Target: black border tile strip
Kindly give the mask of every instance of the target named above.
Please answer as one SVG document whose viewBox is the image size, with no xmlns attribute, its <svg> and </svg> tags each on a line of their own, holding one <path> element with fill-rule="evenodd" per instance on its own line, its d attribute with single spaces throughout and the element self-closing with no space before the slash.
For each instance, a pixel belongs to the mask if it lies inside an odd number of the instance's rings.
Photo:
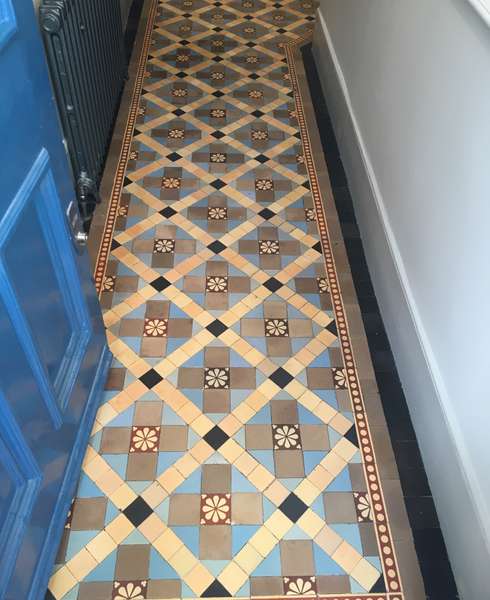
<svg viewBox="0 0 490 600">
<path fill-rule="evenodd" d="M 424 467 L 403 391 L 377 302 L 369 273 L 345 173 L 312 53 L 311 44 L 302 47 L 303 60 L 311 95 L 315 99 L 314 108 L 338 214 L 371 354 L 377 382 L 400 477 L 405 502 L 423 577 L 428 600 L 455 600 L 459 598 Z"/>
</svg>

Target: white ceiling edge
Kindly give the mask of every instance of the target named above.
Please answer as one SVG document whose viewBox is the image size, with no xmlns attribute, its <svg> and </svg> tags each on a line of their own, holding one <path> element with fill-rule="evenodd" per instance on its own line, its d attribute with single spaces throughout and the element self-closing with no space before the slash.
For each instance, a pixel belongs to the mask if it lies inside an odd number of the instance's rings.
<svg viewBox="0 0 490 600">
<path fill-rule="evenodd" d="M 490 0 L 467 0 L 480 15 L 484 20 L 489 27 L 490 25 Z"/>
</svg>

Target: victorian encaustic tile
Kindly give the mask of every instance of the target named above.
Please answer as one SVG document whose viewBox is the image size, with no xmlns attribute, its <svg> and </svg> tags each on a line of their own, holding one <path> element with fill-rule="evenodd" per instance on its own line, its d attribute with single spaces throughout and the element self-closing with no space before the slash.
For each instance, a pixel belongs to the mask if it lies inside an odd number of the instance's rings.
<svg viewBox="0 0 490 600">
<path fill-rule="evenodd" d="M 109 343 L 114 357 L 48 593 L 58 600 L 129 600 L 175 598 L 320 596 L 332 599 L 409 600 L 404 593 L 357 365 L 334 245 L 332 232 L 339 223 L 325 211 L 327 187 L 316 165 L 297 65 L 298 47 L 311 36 L 316 8 L 312 0 L 223 0 L 151 0 L 136 81 L 95 270 Z"/>
</svg>

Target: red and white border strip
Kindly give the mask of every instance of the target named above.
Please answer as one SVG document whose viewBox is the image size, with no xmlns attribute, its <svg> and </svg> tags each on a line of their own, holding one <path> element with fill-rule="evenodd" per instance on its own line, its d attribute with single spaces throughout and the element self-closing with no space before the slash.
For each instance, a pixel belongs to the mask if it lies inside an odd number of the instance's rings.
<svg viewBox="0 0 490 600">
<path fill-rule="evenodd" d="M 100 294 L 110 252 L 115 222 L 122 192 L 134 128 L 138 112 L 148 56 L 156 12 L 159 0 L 153 0 L 149 12 L 140 57 L 128 118 L 124 134 L 116 172 L 112 189 L 104 228 L 101 239 L 94 274 L 94 278 L 97 291 Z"/>
<path fill-rule="evenodd" d="M 361 389 L 355 364 L 346 317 L 331 247 L 330 238 L 324 211 L 321 191 L 320 189 L 304 112 L 303 103 L 295 69 L 294 50 L 304 43 L 303 39 L 284 45 L 294 96 L 296 110 L 306 164 L 316 213 L 318 229 L 320 237 L 339 339 L 341 346 L 348 384 L 355 417 L 355 421 L 374 518 L 374 522 L 388 595 L 355 595 L 341 596 L 337 600 L 376 600 L 381 599 L 402 600 L 402 589 L 396 557 L 378 472 Z"/>
</svg>

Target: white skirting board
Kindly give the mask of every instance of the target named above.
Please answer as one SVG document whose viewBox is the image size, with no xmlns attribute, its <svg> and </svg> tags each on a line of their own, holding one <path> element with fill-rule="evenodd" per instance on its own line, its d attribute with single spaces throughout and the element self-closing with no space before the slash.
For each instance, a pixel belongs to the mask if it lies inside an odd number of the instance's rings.
<svg viewBox="0 0 490 600">
<path fill-rule="evenodd" d="M 371 162 L 353 111 L 347 86 L 325 21 L 318 10 L 313 49 L 315 60 L 347 176 L 371 277 L 404 390 L 434 498 L 460 595 L 465 600 L 490 597 L 490 556 L 489 541 L 485 533 L 490 517 L 484 514 L 478 501 L 478 492 L 472 484 L 474 476 L 463 446 L 459 444 L 457 424 L 446 408 L 449 403 L 444 402 L 444 386 L 431 359 L 431 348 L 419 318 L 395 239 L 389 223 Z"/>
</svg>

